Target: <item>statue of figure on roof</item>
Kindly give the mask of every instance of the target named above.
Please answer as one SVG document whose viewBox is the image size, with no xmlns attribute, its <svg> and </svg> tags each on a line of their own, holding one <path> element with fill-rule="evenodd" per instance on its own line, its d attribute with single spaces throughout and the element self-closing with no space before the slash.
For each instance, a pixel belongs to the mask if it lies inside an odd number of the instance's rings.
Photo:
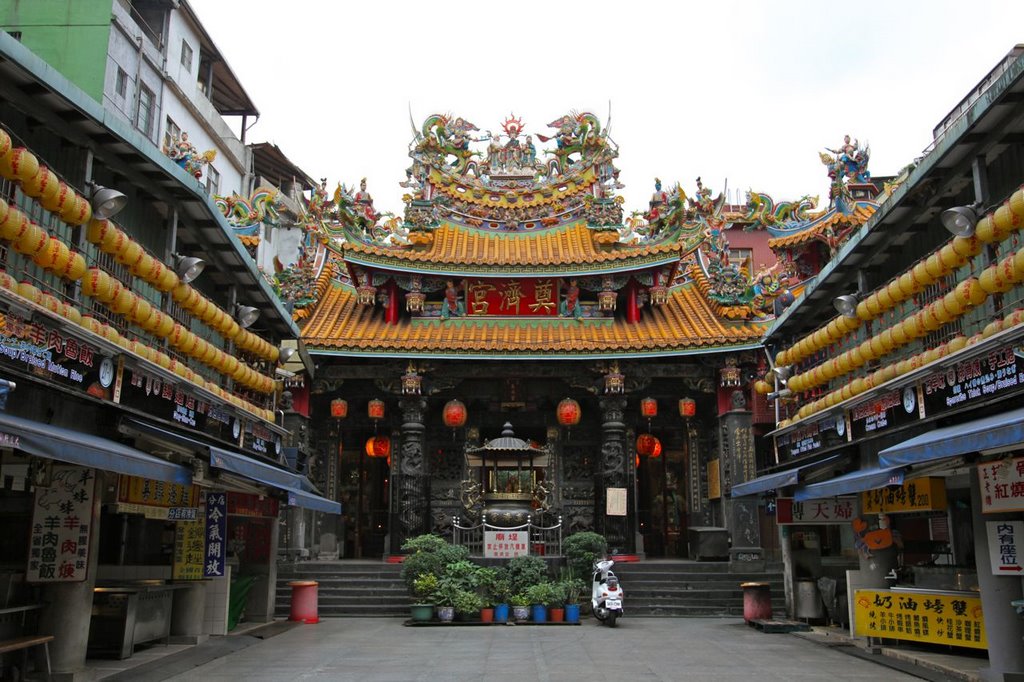
<svg viewBox="0 0 1024 682">
<path fill-rule="evenodd" d="M 441 319 L 446 320 L 453 316 L 460 317 L 465 315 L 465 304 L 461 299 L 459 291 L 460 287 L 455 284 L 453 280 L 447 280 L 446 284 L 444 301 L 442 302 Z"/>
<path fill-rule="evenodd" d="M 760 270 L 753 276 L 748 294 L 750 306 L 758 316 L 763 317 L 773 314 L 775 300 L 783 291 L 783 282 L 776 273 L 782 267 L 780 263 L 776 264 L 769 268 L 762 264 Z"/>
<path fill-rule="evenodd" d="M 570 279 L 569 284 L 566 290 L 565 297 L 561 302 L 559 308 L 559 314 L 563 317 L 570 317 L 578 320 L 582 319 L 582 309 L 579 303 L 579 296 L 580 292 L 576 279 Z"/>
<path fill-rule="evenodd" d="M 434 114 L 427 118 L 422 127 L 422 134 L 418 135 L 413 154 L 429 162 L 435 160 L 439 163 L 447 163 L 447 167 L 460 176 L 468 172 L 472 158 L 476 153 L 470 150 L 469 143 L 476 140 L 470 133 L 479 130 L 474 124 L 462 118 L 449 115 Z M 448 157 L 454 157 L 452 161 L 447 161 Z"/>
<path fill-rule="evenodd" d="M 196 147 L 189 141 L 187 132 L 181 132 L 180 137 L 172 141 L 170 146 L 165 150 L 165 154 L 184 170 L 198 179 L 202 176 L 204 166 L 213 162 L 216 158 L 217 150 L 211 149 L 199 154 Z"/>
<path fill-rule="evenodd" d="M 820 161 L 828 167 L 828 175 L 832 182 L 830 190 L 830 207 L 834 205 L 843 212 L 847 212 L 850 197 L 846 185 L 851 182 L 862 183 L 870 182 L 870 173 L 867 167 L 870 157 L 870 145 L 861 147 L 858 140 L 851 141 L 850 135 L 845 135 L 843 143 L 838 149 L 825 148 L 830 154 L 819 152 Z"/>
<path fill-rule="evenodd" d="M 373 205 L 373 198 L 367 190 L 367 181 L 365 177 L 360 180 L 359 191 L 355 193 L 354 198 L 355 203 L 361 208 L 364 217 L 369 225 L 374 224 L 380 216 L 376 212 Z"/>
</svg>

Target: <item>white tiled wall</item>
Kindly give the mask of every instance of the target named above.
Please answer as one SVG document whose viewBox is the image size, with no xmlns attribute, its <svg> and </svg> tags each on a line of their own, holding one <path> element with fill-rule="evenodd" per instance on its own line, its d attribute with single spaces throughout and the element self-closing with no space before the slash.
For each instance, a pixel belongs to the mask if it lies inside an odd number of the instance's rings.
<svg viewBox="0 0 1024 682">
<path fill-rule="evenodd" d="M 227 623 L 230 585 L 233 566 L 227 564 L 224 577 L 213 579 L 207 581 L 205 609 L 203 624 L 203 633 L 210 635 L 227 635 Z"/>
</svg>

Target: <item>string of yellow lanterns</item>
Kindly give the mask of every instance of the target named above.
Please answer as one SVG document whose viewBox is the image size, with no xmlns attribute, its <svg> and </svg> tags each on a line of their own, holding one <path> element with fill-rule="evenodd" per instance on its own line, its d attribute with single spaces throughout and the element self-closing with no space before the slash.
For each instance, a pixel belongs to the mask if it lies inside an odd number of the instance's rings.
<svg viewBox="0 0 1024 682">
<path fill-rule="evenodd" d="M 969 258 L 980 254 L 984 244 L 1002 240 L 1024 225 L 1024 186 L 997 209 L 979 220 L 973 237 L 957 237 L 858 303 L 855 317 L 840 316 L 776 355 L 776 363 L 780 365 L 795 364 L 834 343 L 865 321 L 874 319 L 965 264 Z M 978 292 L 957 288 L 922 311 L 834 359 L 790 379 L 787 385 L 793 391 L 803 391 L 859 368 L 865 362 L 882 356 L 924 334 L 916 332 L 920 326 L 927 333 L 958 317 L 993 293 L 1007 291 L 1024 278 L 1024 256 L 1018 251 L 986 269 L 975 281 L 985 295 L 979 297 Z M 765 394 L 773 389 L 767 381 L 761 380 L 755 383 L 755 390 Z M 905 334 L 911 337 L 902 341 Z"/>
</svg>

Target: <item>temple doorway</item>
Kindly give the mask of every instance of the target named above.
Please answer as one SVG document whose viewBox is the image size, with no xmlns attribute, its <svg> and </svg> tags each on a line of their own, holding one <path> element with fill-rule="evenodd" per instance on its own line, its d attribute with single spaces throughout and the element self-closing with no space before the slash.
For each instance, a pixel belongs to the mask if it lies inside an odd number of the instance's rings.
<svg viewBox="0 0 1024 682">
<path fill-rule="evenodd" d="M 390 456 L 368 456 L 366 446 L 357 450 L 344 450 L 341 459 L 339 492 L 343 511 L 344 558 L 381 558 L 385 552 L 385 540 L 388 530 L 388 505 L 390 474 Z"/>
<path fill-rule="evenodd" d="M 645 555 L 653 557 L 687 557 L 687 533 L 685 456 L 683 450 L 663 450 L 657 457 L 637 455 L 637 489 L 639 528 L 643 537 Z"/>
</svg>

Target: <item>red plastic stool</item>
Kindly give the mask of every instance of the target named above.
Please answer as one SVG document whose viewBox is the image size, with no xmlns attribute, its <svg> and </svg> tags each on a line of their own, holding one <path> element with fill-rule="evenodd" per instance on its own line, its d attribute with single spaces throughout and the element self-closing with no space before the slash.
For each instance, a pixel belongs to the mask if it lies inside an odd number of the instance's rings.
<svg viewBox="0 0 1024 682">
<path fill-rule="evenodd" d="M 291 606 L 289 620 L 310 624 L 319 623 L 318 610 L 318 581 L 292 581 L 287 584 L 292 588 Z"/>
</svg>

